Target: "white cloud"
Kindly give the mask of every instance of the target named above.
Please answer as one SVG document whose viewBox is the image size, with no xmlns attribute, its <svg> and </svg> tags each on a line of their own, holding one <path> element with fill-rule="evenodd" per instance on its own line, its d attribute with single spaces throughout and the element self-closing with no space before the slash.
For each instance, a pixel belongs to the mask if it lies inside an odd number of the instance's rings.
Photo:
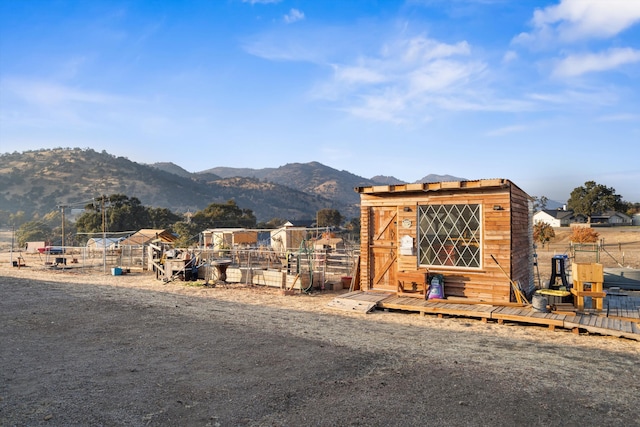
<svg viewBox="0 0 640 427">
<path fill-rule="evenodd" d="M 284 21 L 287 23 L 293 23 L 302 20 L 304 20 L 305 16 L 303 12 L 302 12 L 297 9 L 291 9 L 288 14 L 284 16 Z"/>
<path fill-rule="evenodd" d="M 106 104 L 124 100 L 124 98 L 100 92 L 83 90 L 49 82 L 18 79 L 4 79 L 0 84 L 3 91 L 11 92 L 24 101 L 30 104 L 45 106 L 51 106 L 72 103 Z"/>
<path fill-rule="evenodd" d="M 520 133 L 528 130 L 528 127 L 523 125 L 513 125 L 497 129 L 487 132 L 486 136 L 502 136 L 514 133 Z"/>
<path fill-rule="evenodd" d="M 575 90 L 567 90 L 549 93 L 538 92 L 526 94 L 526 97 L 534 102 L 546 105 L 546 107 L 555 106 L 566 110 L 566 106 L 571 105 L 575 109 L 579 109 L 583 107 L 590 108 L 597 106 L 602 107 L 609 107 L 616 104 L 619 99 L 618 93 L 607 88 L 586 88 L 581 91 Z"/>
<path fill-rule="evenodd" d="M 534 28 L 532 33 L 521 33 L 513 41 L 531 45 L 546 45 L 555 41 L 572 42 L 579 40 L 609 38 L 616 35 L 640 21 L 640 1 L 634 0 L 562 0 L 559 4 L 540 9 L 536 9 L 531 22 Z"/>
<path fill-rule="evenodd" d="M 446 98 L 482 75 L 485 69 L 485 63 L 469 58 L 472 50 L 465 41 L 454 44 L 441 43 L 424 37 L 415 37 L 407 39 L 396 40 L 384 45 L 378 55 L 357 58 L 354 63 L 332 64 L 334 72 L 331 81 L 323 85 L 315 94 L 320 98 L 340 102 L 344 105 L 341 109 L 359 117 L 375 120 L 401 123 L 411 119 L 425 120 L 429 115 L 426 110 L 434 105 L 447 106 Z M 460 105 L 457 101 L 448 105 Z"/>
<path fill-rule="evenodd" d="M 383 82 L 387 80 L 386 76 L 377 70 L 369 68 L 365 66 L 356 65 L 354 66 L 344 66 L 342 67 L 334 66 L 335 79 L 344 83 L 351 84 L 375 84 Z"/>
<path fill-rule="evenodd" d="M 603 116 L 597 119 L 600 122 L 635 122 L 640 123 L 640 114 L 621 113 L 619 114 Z"/>
<path fill-rule="evenodd" d="M 243 0 L 241 1 L 245 3 L 256 4 L 273 4 L 278 3 L 282 0 Z"/>
<path fill-rule="evenodd" d="M 518 53 L 512 50 L 508 50 L 503 56 L 502 61 L 504 63 L 509 63 L 518 59 Z"/>
<path fill-rule="evenodd" d="M 622 65 L 638 62 L 640 62 L 640 50 L 628 48 L 613 48 L 605 52 L 579 55 L 570 55 L 559 62 L 553 71 L 553 75 L 557 77 L 573 77 L 592 72 L 605 71 L 617 68 Z"/>
</svg>

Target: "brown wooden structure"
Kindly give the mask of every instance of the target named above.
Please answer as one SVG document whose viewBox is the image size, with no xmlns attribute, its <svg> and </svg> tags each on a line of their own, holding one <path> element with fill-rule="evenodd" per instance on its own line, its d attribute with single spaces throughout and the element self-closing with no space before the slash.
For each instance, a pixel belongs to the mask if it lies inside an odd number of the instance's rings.
<svg viewBox="0 0 640 427">
<path fill-rule="evenodd" d="M 514 281 L 527 291 L 533 288 L 532 198 L 510 181 L 505 179 L 485 179 L 481 180 L 359 187 L 355 189 L 361 196 L 361 240 L 360 289 L 364 291 L 381 291 L 426 298 L 428 282 L 436 273 L 444 276 L 444 291 L 447 298 L 460 297 L 475 301 L 496 302 L 516 301 L 512 289 Z"/>
</svg>

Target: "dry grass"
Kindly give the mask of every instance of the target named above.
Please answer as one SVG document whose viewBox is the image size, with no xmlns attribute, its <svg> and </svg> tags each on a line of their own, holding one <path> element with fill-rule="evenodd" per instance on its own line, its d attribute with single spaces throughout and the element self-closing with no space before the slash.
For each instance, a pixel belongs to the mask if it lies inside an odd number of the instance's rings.
<svg viewBox="0 0 640 427">
<path fill-rule="evenodd" d="M 550 278 L 552 256 L 564 254 L 570 256 L 570 262 L 601 262 L 605 268 L 626 267 L 640 269 L 640 227 L 604 227 L 595 229 L 602 244 L 602 248 L 599 254 L 595 252 L 571 252 L 571 228 L 555 228 L 556 237 L 548 244 L 537 249 L 540 273 L 542 280 Z"/>
</svg>

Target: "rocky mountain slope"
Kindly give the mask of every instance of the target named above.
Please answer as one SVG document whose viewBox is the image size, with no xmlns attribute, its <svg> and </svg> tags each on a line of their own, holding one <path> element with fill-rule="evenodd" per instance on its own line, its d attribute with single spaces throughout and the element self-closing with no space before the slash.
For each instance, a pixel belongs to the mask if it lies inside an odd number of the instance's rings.
<svg viewBox="0 0 640 427">
<path fill-rule="evenodd" d="M 199 211 L 212 203 L 223 203 L 233 198 L 240 207 L 252 209 L 259 221 L 267 221 L 272 218 L 299 219 L 313 218 L 317 210 L 328 207 L 346 210 L 345 215 L 353 210 L 317 195 L 307 193 L 274 183 L 264 182 L 255 178 L 223 178 L 207 173 L 196 175 L 182 173 L 174 166 L 171 173 L 149 165 L 141 164 L 103 152 L 75 148 L 32 151 L 0 155 L 0 211 L 14 213 L 22 210 L 28 215 L 35 213 L 46 214 L 61 205 L 80 207 L 102 194 L 113 194 L 118 193 L 137 198 L 146 206 L 167 208 L 175 212 Z"/>
<path fill-rule="evenodd" d="M 275 168 L 260 169 L 217 167 L 192 174 L 174 163 L 164 162 L 150 165 L 142 164 L 91 149 L 60 148 L 47 150 L 0 154 L 0 211 L 46 214 L 61 205 L 82 207 L 83 203 L 102 194 L 119 193 L 138 198 L 145 206 L 168 208 L 175 212 L 197 211 L 213 203 L 222 203 L 233 198 L 240 207 L 253 210 L 259 221 L 267 221 L 273 218 L 294 219 L 313 219 L 317 211 L 324 208 L 338 209 L 346 218 L 359 216 L 359 195 L 354 191 L 355 187 L 376 185 L 399 184 L 404 183 L 393 177 L 364 178 L 345 171 L 339 171 L 317 162 L 288 164 Z M 428 175 L 418 182 L 463 179 L 444 175 Z"/>
</svg>

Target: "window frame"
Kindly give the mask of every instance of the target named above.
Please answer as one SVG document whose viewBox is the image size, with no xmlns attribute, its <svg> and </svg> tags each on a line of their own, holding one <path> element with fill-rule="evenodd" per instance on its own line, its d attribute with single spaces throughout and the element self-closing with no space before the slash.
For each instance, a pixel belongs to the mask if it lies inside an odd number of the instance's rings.
<svg viewBox="0 0 640 427">
<path fill-rule="evenodd" d="M 431 203 L 433 204 L 418 205 L 416 226 L 417 248 L 417 263 L 419 267 L 482 270 L 483 266 L 483 244 L 484 240 L 483 203 Z M 470 215 L 468 219 L 463 216 L 466 210 Z M 457 210 L 457 215 L 452 217 L 453 210 Z M 433 261 L 440 261 L 438 264 Z M 428 221 L 425 225 L 423 221 Z"/>
</svg>

